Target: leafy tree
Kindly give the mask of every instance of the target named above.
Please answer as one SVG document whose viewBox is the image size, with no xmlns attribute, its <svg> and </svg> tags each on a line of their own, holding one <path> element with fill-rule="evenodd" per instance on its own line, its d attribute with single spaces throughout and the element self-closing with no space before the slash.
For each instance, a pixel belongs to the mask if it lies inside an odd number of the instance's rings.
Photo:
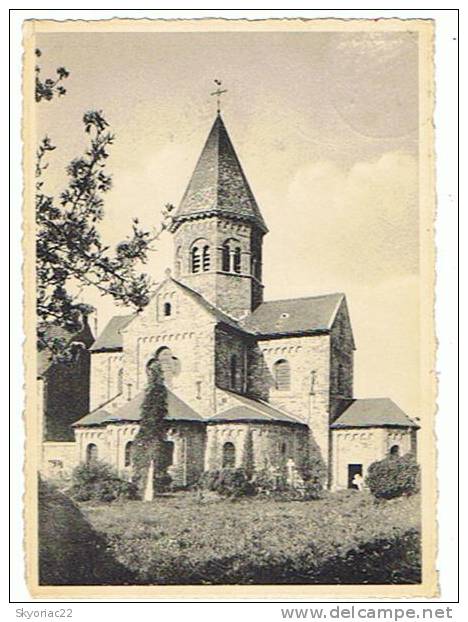
<svg viewBox="0 0 468 622">
<path fill-rule="evenodd" d="M 141 495 L 144 493 L 147 483 L 151 462 L 153 462 L 154 469 L 153 474 L 153 490 L 158 491 L 165 487 L 168 481 L 166 472 L 167 468 L 166 442 L 168 426 L 167 415 L 168 410 L 167 401 L 167 391 L 159 361 L 155 361 L 148 369 L 148 380 L 141 408 L 140 428 L 135 439 L 134 450 L 134 467 L 135 479 Z"/>
<path fill-rule="evenodd" d="M 84 318 L 93 308 L 78 301 L 82 290 L 89 287 L 96 289 L 103 295 L 112 296 L 117 304 L 133 306 L 137 310 L 142 308 L 149 302 L 151 281 L 148 275 L 137 272 L 137 264 L 146 262 L 152 243 L 170 223 L 173 206 L 167 204 L 162 213 L 163 219 L 158 231 L 149 232 L 141 228 L 137 219 L 133 219 L 132 232 L 112 251 L 103 241 L 97 226 L 104 216 L 104 196 L 111 188 L 111 177 L 106 171 L 106 162 L 115 137 L 109 130 L 109 125 L 101 111 L 89 111 L 83 115 L 84 132 L 90 139 L 84 154 L 72 160 L 66 168 L 69 184 L 56 198 L 45 193 L 44 171 L 49 167 L 46 158 L 56 148 L 47 136 L 41 140 L 37 150 L 36 173 L 36 260 L 38 335 L 38 348 L 49 348 L 53 355 L 59 355 L 66 345 L 56 338 L 52 344 L 48 336 L 47 326 L 58 325 L 72 333 L 82 329 Z M 57 69 L 58 79 L 39 80 L 40 68 L 36 66 L 36 101 L 48 100 L 65 92 L 59 83 L 70 74 L 64 67 Z"/>
<path fill-rule="evenodd" d="M 51 101 L 55 95 L 62 96 L 66 94 L 66 90 L 61 83 L 64 80 L 70 76 L 68 70 L 63 67 L 58 67 L 56 70 L 57 78 L 47 78 L 43 80 L 40 75 L 41 73 L 41 68 L 36 64 L 35 71 L 35 98 L 37 103 L 43 100 Z M 36 49 L 35 54 L 37 58 L 42 56 L 41 50 Z"/>
</svg>

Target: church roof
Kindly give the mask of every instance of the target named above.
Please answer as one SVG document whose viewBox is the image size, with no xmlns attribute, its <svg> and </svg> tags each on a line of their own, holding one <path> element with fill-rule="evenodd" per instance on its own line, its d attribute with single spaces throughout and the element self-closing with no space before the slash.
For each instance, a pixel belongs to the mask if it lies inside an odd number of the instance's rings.
<svg viewBox="0 0 468 622">
<path fill-rule="evenodd" d="M 305 425 L 304 422 L 264 401 L 258 400 L 223 389 L 235 402 L 234 406 L 232 403 L 224 410 L 217 413 L 208 420 L 208 422 L 239 422 L 246 421 L 269 422 L 274 423 L 276 422 Z"/>
<path fill-rule="evenodd" d="M 210 132 L 184 195 L 174 217 L 172 227 L 173 231 L 185 220 L 203 217 L 209 215 L 218 215 L 245 221 L 255 224 L 266 233 L 267 228 L 235 151 L 221 116 L 218 114 Z"/>
<path fill-rule="evenodd" d="M 344 299 L 344 294 L 340 293 L 331 294 L 312 297 L 270 301 L 264 302 L 241 322 L 241 326 L 246 330 L 258 336 L 263 336 L 303 333 L 325 332 L 330 330 L 339 307 Z"/>
<path fill-rule="evenodd" d="M 96 352 L 112 351 L 121 350 L 123 342 L 121 331 L 129 324 L 136 314 L 130 314 L 132 315 L 118 316 L 114 316 L 108 323 L 103 331 L 98 337 L 91 348 L 91 351 Z"/>
<path fill-rule="evenodd" d="M 143 390 L 131 400 L 124 402 L 122 406 L 118 407 L 113 410 L 110 403 L 106 404 L 104 409 L 101 407 L 93 411 L 73 424 L 77 427 L 81 426 L 98 425 L 123 422 L 133 422 L 137 423 L 141 418 L 140 411 L 144 396 Z M 168 414 L 166 419 L 181 421 L 203 421 L 203 418 L 192 408 L 185 402 L 168 389 L 167 396 Z"/>
<path fill-rule="evenodd" d="M 332 429 L 378 427 L 391 427 L 418 428 L 419 426 L 413 421 L 389 398 L 368 398 L 366 399 L 356 399 L 342 400 L 342 404 L 341 413 L 331 426 Z"/>
<path fill-rule="evenodd" d="M 222 324 L 239 331 L 250 337 L 263 337 L 326 332 L 330 330 L 339 307 L 344 298 L 344 294 L 338 293 L 305 298 L 290 299 L 264 302 L 252 313 L 241 321 L 236 320 L 209 302 L 199 293 L 182 283 L 171 278 L 171 280 Z M 120 316 L 113 316 L 90 349 L 93 352 L 107 352 L 118 351 L 122 349 L 123 341 L 121 331 L 127 327 L 136 314 Z"/>
</svg>

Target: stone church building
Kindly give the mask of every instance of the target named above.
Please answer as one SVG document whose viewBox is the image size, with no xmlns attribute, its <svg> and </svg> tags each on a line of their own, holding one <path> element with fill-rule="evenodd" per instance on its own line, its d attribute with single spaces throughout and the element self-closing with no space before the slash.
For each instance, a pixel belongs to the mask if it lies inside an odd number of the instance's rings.
<svg viewBox="0 0 468 622">
<path fill-rule="evenodd" d="M 364 476 L 368 465 L 390 453 L 415 451 L 417 425 L 389 398 L 356 399 L 353 395 L 353 358 L 355 345 L 345 294 L 337 293 L 264 302 L 263 263 L 263 239 L 268 230 L 219 112 L 170 227 L 174 245 L 174 268 L 158 286 L 150 303 L 139 313 L 114 317 L 90 347 L 89 412 L 73 423 L 74 441 L 44 441 L 42 467 L 45 474 L 69 469 L 80 462 L 99 459 L 114 465 L 123 476 L 132 474 L 132 444 L 136 436 L 149 362 L 159 358 L 168 390 L 168 418 L 171 422 L 167 440 L 172 462 L 168 472 L 176 485 L 187 486 L 196 482 L 202 471 L 243 465 L 249 451 L 256 469 L 294 462 L 298 467 L 306 462 L 311 452 L 318 452 L 328 472 L 328 486 L 333 489 L 351 487 L 356 472 Z"/>
</svg>

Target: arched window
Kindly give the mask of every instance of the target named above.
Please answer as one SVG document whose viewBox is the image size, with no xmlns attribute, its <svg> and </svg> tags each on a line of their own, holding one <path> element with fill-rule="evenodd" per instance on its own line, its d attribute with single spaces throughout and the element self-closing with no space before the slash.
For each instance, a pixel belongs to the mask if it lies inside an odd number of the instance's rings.
<svg viewBox="0 0 468 622">
<path fill-rule="evenodd" d="M 394 445 L 390 448 L 390 452 L 389 452 L 391 456 L 396 457 L 400 455 L 400 449 L 399 445 Z"/>
<path fill-rule="evenodd" d="M 227 272 L 231 271 L 230 270 L 230 252 L 229 241 L 227 241 L 223 244 L 222 251 L 222 271 Z"/>
<path fill-rule="evenodd" d="M 162 347 L 157 354 L 157 359 L 159 360 L 164 377 L 166 381 L 170 381 L 174 374 L 174 358 L 170 349 L 166 347 Z"/>
<path fill-rule="evenodd" d="M 194 273 L 198 273 L 200 270 L 201 264 L 200 255 L 200 251 L 197 245 L 192 248 L 191 255 L 191 272 Z"/>
<path fill-rule="evenodd" d="M 123 368 L 120 368 L 118 371 L 117 382 L 117 391 L 118 393 L 122 393 L 123 391 L 123 372 L 124 372 Z"/>
<path fill-rule="evenodd" d="M 274 381 L 276 389 L 281 391 L 290 390 L 290 368 L 289 363 L 284 359 L 282 359 L 277 361 L 274 365 Z"/>
<path fill-rule="evenodd" d="M 171 303 L 167 302 L 165 302 L 163 306 L 163 308 L 164 316 L 167 317 L 171 316 L 172 309 L 171 307 Z"/>
<path fill-rule="evenodd" d="M 223 243 L 222 252 L 222 270 L 225 272 L 232 272 L 241 273 L 241 249 L 239 245 L 239 241 L 235 239 L 228 239 Z"/>
<path fill-rule="evenodd" d="M 223 468 L 235 468 L 235 445 L 231 442 L 227 442 L 223 444 L 223 449 L 222 464 Z"/>
<path fill-rule="evenodd" d="M 240 247 L 236 247 L 234 251 L 233 258 L 233 271 L 237 273 L 241 273 L 241 251 Z"/>
<path fill-rule="evenodd" d="M 164 378 L 167 383 L 170 383 L 173 377 L 178 375 L 181 370 L 181 364 L 179 359 L 173 355 L 169 347 L 161 347 L 156 353 L 154 357 L 149 360 L 146 367 L 148 375 L 153 364 L 157 361 L 159 362 Z"/>
<path fill-rule="evenodd" d="M 133 454 L 133 443 L 132 441 L 128 441 L 125 446 L 124 457 L 124 467 L 128 467 L 132 466 Z"/>
<path fill-rule="evenodd" d="M 210 248 L 207 244 L 203 247 L 202 258 L 202 270 L 205 272 L 209 271 L 210 267 Z"/>
<path fill-rule="evenodd" d="M 89 464 L 95 463 L 98 459 L 98 450 L 97 446 L 93 443 L 91 443 L 87 445 L 86 452 L 86 463 Z"/>
<path fill-rule="evenodd" d="M 238 366 L 237 357 L 235 354 L 231 356 L 230 363 L 230 388 L 235 389 L 237 385 L 237 380 Z"/>
</svg>

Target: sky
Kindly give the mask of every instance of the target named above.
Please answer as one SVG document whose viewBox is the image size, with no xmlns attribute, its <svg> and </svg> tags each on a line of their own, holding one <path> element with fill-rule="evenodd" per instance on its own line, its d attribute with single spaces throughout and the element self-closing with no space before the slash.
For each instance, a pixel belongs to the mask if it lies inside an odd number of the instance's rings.
<svg viewBox="0 0 468 622">
<path fill-rule="evenodd" d="M 53 74 L 58 65 L 70 70 L 65 97 L 36 106 L 38 139 L 47 133 L 57 147 L 49 159 L 48 190 L 56 194 L 65 184 L 65 164 L 84 151 L 86 140 L 81 120 L 85 110 L 102 109 L 116 137 L 107 166 L 113 177 L 113 190 L 105 196 L 105 218 L 101 227 L 104 239 L 112 245 L 127 237 L 133 216 L 146 228 L 158 227 L 161 209 L 168 202 L 178 205 L 215 117 L 214 78 L 221 79 L 228 92 L 223 97 L 221 113 L 270 232 L 264 239 L 264 279 L 266 300 L 339 292 L 346 292 L 357 348 L 355 359 L 355 397 L 392 397 L 411 417 L 421 416 L 419 373 L 418 103 L 418 34 L 410 32 L 297 32 L 87 33 L 41 33 L 37 38 L 43 75 Z M 170 234 L 164 234 L 145 269 L 157 282 L 172 265 L 172 242 Z M 86 292 L 86 301 L 98 308 L 100 331 L 111 316 L 127 312 L 93 292 Z"/>
</svg>

